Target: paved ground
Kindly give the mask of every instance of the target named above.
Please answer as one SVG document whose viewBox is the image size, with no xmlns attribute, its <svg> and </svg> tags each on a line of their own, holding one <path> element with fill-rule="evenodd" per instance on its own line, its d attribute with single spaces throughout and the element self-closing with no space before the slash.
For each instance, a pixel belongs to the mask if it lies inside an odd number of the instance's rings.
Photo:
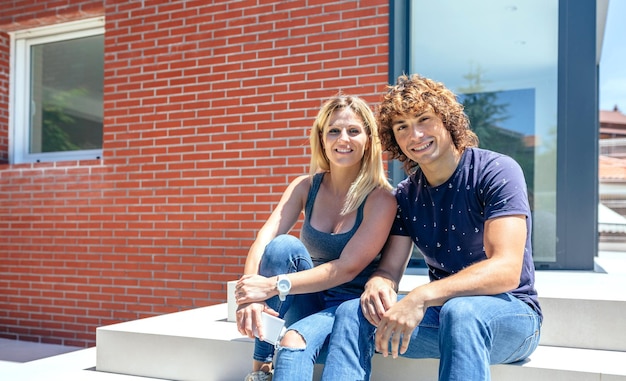
<svg viewBox="0 0 626 381">
<path fill-rule="evenodd" d="M 37 343 L 13 340 L 0 338 L 0 361 L 15 362 L 22 363 L 49 357 L 78 350 L 83 348 L 58 345 Z"/>
</svg>

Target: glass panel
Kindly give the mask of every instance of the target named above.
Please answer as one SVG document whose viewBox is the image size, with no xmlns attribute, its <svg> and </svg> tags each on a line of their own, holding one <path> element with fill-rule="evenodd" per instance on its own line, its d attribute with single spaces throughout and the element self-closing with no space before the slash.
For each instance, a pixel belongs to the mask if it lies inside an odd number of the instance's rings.
<svg viewBox="0 0 626 381">
<path fill-rule="evenodd" d="M 411 72 L 421 74 L 443 83 L 458 94 L 465 107 L 473 128 L 480 138 L 480 147 L 508 154 L 517 160 L 525 172 L 534 219 L 533 235 L 534 257 L 536 261 L 556 261 L 556 155 L 558 40 L 558 0 L 530 0 L 503 3 L 499 0 L 468 1 L 464 0 L 416 0 L 411 3 Z"/>
<path fill-rule="evenodd" d="M 29 153 L 33 153 L 70 151 L 102 148 L 103 130 L 103 89 L 104 37 L 99 35 L 69 40 L 35 45 L 31 46 L 31 83 L 30 90 L 31 121 Z"/>
</svg>

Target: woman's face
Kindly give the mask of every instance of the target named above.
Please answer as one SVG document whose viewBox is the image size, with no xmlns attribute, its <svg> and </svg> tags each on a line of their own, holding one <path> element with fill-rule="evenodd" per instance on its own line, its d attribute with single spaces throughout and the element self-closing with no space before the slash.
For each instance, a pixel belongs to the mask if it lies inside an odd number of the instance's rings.
<svg viewBox="0 0 626 381">
<path fill-rule="evenodd" d="M 365 152 L 369 146 L 370 138 L 361 118 L 354 113 L 350 108 L 343 108 L 332 112 L 328 126 L 323 130 L 321 138 L 324 151 L 331 164 L 342 167 L 360 166 Z"/>
</svg>

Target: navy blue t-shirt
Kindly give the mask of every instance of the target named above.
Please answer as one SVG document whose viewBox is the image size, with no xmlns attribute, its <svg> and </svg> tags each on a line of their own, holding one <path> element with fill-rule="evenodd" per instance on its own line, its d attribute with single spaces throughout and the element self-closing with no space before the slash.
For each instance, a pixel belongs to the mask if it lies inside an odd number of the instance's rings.
<svg viewBox="0 0 626 381">
<path fill-rule="evenodd" d="M 474 263 L 486 259 L 483 241 L 484 225 L 487 219 L 510 215 L 526 215 L 527 233 L 523 265 L 519 286 L 510 292 L 516 297 L 527 303 L 541 315 L 541 311 L 534 285 L 534 264 L 532 258 L 531 233 L 532 229 L 531 215 L 524 175 L 518 163 L 508 156 L 479 148 L 467 148 L 463 153 L 457 168 L 453 175 L 444 183 L 435 187 L 430 186 L 420 169 L 399 184 L 395 192 L 398 205 L 397 216 L 391 231 L 392 235 L 410 236 L 423 255 L 428 267 L 431 281 L 441 279 L 457 272 Z"/>
</svg>

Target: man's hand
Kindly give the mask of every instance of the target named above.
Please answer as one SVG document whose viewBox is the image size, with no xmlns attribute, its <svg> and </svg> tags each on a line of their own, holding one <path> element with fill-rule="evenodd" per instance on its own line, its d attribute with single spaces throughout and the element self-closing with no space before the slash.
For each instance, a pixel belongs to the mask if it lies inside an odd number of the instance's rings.
<svg viewBox="0 0 626 381">
<path fill-rule="evenodd" d="M 373 276 L 366 284 L 360 299 L 361 309 L 366 319 L 374 326 L 378 326 L 385 312 L 395 304 L 397 300 L 397 294 L 393 286 L 393 282 L 383 277 L 377 276 Z"/>
<path fill-rule="evenodd" d="M 375 340 L 376 350 L 386 357 L 389 355 L 389 344 L 391 344 L 391 353 L 393 358 L 397 358 L 399 354 L 404 354 L 408 348 L 412 333 L 419 324 L 423 318 L 425 310 L 424 302 L 420 297 L 418 288 L 392 306 L 383 316 L 378 325 Z M 399 345 L 402 338 L 402 346 Z"/>
</svg>

